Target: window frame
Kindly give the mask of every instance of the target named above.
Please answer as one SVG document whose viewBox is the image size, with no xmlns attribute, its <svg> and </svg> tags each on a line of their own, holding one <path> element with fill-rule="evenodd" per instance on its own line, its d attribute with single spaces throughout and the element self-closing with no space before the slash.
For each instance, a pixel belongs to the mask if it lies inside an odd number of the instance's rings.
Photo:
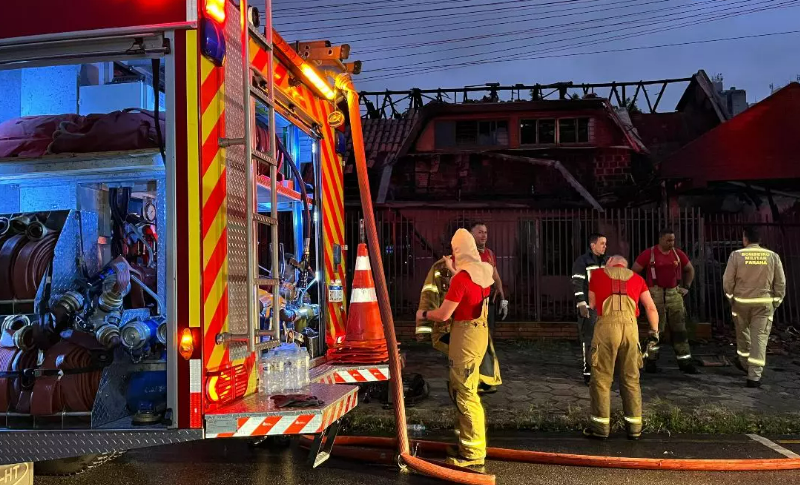
<svg viewBox="0 0 800 485">
<path fill-rule="evenodd" d="M 592 116 L 567 116 L 563 117 L 553 117 L 519 118 L 519 136 L 520 146 L 524 147 L 533 146 L 542 146 L 546 147 L 559 146 L 575 146 L 588 145 L 592 143 L 591 129 L 591 125 L 593 118 Z M 539 140 L 539 123 L 542 121 L 552 121 L 555 123 L 555 143 L 541 143 Z M 561 142 L 561 120 L 573 120 L 575 127 L 575 142 Z M 524 123 L 529 123 L 535 121 L 534 130 L 536 139 L 533 143 L 524 141 L 522 132 Z M 587 120 L 586 141 L 580 141 L 580 130 L 579 121 L 583 119 Z"/>
</svg>

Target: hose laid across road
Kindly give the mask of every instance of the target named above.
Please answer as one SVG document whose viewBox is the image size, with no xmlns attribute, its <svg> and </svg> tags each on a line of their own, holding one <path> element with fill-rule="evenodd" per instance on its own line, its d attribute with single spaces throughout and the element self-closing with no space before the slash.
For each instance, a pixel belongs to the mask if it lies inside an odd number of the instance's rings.
<svg viewBox="0 0 800 485">
<path fill-rule="evenodd" d="M 492 460 L 568 466 L 653 470 L 688 471 L 750 471 L 773 470 L 793 470 L 800 469 L 800 458 L 758 459 L 665 459 L 618 457 L 583 455 L 510 449 L 489 447 L 487 451 L 487 458 Z M 368 448 L 393 448 L 396 444 L 396 440 L 392 438 L 364 436 L 341 436 L 336 438 L 333 455 L 347 458 L 364 459 L 376 458 L 380 452 Z M 445 453 L 448 443 L 421 440 L 410 443 L 415 450 L 426 452 Z M 352 447 L 359 447 L 358 453 L 354 453 Z"/>
</svg>

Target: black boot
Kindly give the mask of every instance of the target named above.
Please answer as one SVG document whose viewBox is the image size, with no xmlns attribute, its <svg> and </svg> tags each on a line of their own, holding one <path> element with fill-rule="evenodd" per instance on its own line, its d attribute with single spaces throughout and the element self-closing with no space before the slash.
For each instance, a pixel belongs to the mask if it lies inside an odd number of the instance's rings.
<svg viewBox="0 0 800 485">
<path fill-rule="evenodd" d="M 591 379 L 591 374 L 588 374 L 584 373 L 583 377 L 585 385 L 589 386 Z"/>
<path fill-rule="evenodd" d="M 747 375 L 748 371 L 742 364 L 739 358 L 737 357 L 734 361 L 734 363 L 735 367 Z"/>
<path fill-rule="evenodd" d="M 689 361 L 690 362 L 680 363 L 679 361 L 679 366 L 680 370 L 686 374 L 691 374 L 693 375 L 700 374 L 700 372 L 693 363 Z"/>
<path fill-rule="evenodd" d="M 648 373 L 656 373 L 660 372 L 660 370 L 657 366 L 657 364 L 655 360 L 647 360 L 645 363 L 645 371 Z"/>
<path fill-rule="evenodd" d="M 746 382 L 746 387 L 749 388 L 760 388 L 761 386 L 761 382 L 748 379 Z"/>
</svg>

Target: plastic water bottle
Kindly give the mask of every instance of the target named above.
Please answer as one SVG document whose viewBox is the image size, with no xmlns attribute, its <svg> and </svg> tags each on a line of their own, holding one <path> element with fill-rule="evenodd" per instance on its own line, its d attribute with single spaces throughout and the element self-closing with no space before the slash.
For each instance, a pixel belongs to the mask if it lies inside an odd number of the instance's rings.
<svg viewBox="0 0 800 485">
<path fill-rule="evenodd" d="M 271 365 L 270 358 L 269 354 L 262 356 L 259 362 L 260 369 L 259 380 L 259 385 L 258 392 L 264 394 L 269 394 L 269 384 L 272 379 L 271 374 Z"/>
<path fill-rule="evenodd" d="M 297 366 L 295 346 L 292 344 L 286 348 L 283 353 L 284 369 L 284 376 L 285 382 L 284 387 L 286 392 L 293 392 L 298 390 L 299 386 L 297 375 Z"/>
<path fill-rule="evenodd" d="M 299 351 L 300 366 L 302 385 L 303 388 L 308 388 L 310 385 L 310 356 L 306 349 L 301 348 Z"/>
<path fill-rule="evenodd" d="M 268 394 L 273 395 L 281 394 L 284 390 L 284 367 L 282 357 L 278 351 L 270 353 L 269 357 L 270 379 L 267 385 L 267 390 Z"/>
<path fill-rule="evenodd" d="M 422 436 L 425 433 L 426 429 L 425 425 L 421 424 L 410 424 L 406 426 L 409 433 L 409 435 L 416 437 Z"/>
</svg>

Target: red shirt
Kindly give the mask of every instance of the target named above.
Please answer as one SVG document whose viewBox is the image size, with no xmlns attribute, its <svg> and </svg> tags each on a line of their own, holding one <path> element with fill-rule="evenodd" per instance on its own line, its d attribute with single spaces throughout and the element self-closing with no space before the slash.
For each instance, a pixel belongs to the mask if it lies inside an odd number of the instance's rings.
<svg viewBox="0 0 800 485">
<path fill-rule="evenodd" d="M 639 316 L 639 299 L 641 294 L 649 290 L 645 281 L 641 276 L 634 274 L 628 281 L 614 280 L 603 270 L 598 270 L 592 273 L 592 277 L 589 283 L 589 290 L 595 294 L 595 306 L 598 316 L 601 316 L 603 311 L 603 302 L 614 294 L 620 294 L 624 293 L 634 301 L 636 305 L 636 316 Z"/>
<path fill-rule="evenodd" d="M 644 268 L 648 286 L 657 286 L 661 288 L 676 288 L 682 275 L 682 270 L 689 264 L 689 260 L 686 254 L 679 249 L 671 250 L 665 254 L 661 250 L 658 246 L 644 250 L 636 259 L 636 263 Z M 651 267 L 651 259 L 654 255 L 655 265 L 656 281 L 653 281 L 653 277 Z"/>
<path fill-rule="evenodd" d="M 472 281 L 468 273 L 463 270 L 452 277 L 448 291 L 445 297 L 446 300 L 459 304 L 453 314 L 454 321 L 467 321 L 476 319 L 481 316 L 483 301 L 489 296 L 490 288 L 482 288 Z"/>
<path fill-rule="evenodd" d="M 493 251 L 487 247 L 483 251 L 479 250 L 480 257 L 482 262 L 488 263 L 492 265 L 493 267 L 496 266 L 496 257 Z"/>
</svg>

